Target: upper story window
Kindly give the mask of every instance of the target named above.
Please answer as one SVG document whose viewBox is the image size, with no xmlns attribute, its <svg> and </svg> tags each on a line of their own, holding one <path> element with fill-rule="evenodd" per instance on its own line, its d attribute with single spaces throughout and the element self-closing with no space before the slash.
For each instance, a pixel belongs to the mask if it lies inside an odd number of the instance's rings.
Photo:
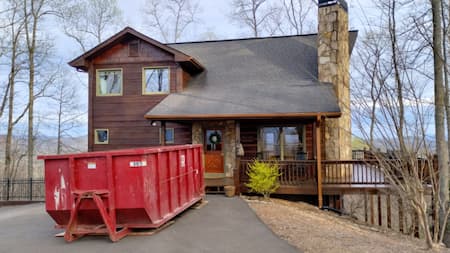
<svg viewBox="0 0 450 253">
<path fill-rule="evenodd" d="M 97 76 L 96 95 L 99 96 L 118 96 L 122 95 L 122 69 L 98 69 L 97 72 Z"/>
<path fill-rule="evenodd" d="M 143 68 L 143 94 L 147 94 L 170 93 L 170 72 L 168 67 L 151 67 L 147 68 Z"/>
</svg>

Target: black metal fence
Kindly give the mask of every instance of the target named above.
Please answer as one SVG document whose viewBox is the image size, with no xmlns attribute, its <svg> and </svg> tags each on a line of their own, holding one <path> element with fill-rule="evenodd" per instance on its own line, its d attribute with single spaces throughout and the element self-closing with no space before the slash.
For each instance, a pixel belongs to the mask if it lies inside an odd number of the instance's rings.
<svg viewBox="0 0 450 253">
<path fill-rule="evenodd" d="M 0 179 L 0 201 L 41 201 L 45 200 L 45 188 L 44 179 L 35 179 L 32 178 L 28 179 Z"/>
</svg>

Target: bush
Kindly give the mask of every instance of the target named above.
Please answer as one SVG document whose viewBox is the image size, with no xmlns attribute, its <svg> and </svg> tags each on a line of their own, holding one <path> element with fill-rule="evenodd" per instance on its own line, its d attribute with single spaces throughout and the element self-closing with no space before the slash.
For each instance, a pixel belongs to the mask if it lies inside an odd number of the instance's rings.
<svg viewBox="0 0 450 253">
<path fill-rule="evenodd" d="M 281 174 L 279 172 L 279 167 L 276 161 L 267 162 L 263 162 L 258 160 L 254 160 L 253 162 L 249 164 L 249 168 L 246 173 L 249 177 L 249 183 L 244 184 L 251 189 L 249 191 L 261 194 L 264 196 L 264 199 L 268 199 L 271 193 L 273 193 L 279 188 L 278 178 Z"/>
</svg>

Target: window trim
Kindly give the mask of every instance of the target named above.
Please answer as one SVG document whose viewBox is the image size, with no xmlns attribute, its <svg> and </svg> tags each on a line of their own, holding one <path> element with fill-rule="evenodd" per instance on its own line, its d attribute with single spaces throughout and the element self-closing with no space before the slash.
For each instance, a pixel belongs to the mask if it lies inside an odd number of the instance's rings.
<svg viewBox="0 0 450 253">
<path fill-rule="evenodd" d="M 142 95 L 154 95 L 169 94 L 171 89 L 171 70 L 170 66 L 151 66 L 149 67 L 143 67 L 142 70 Z M 168 71 L 168 91 L 156 92 L 146 92 L 145 81 L 145 70 L 147 69 L 167 69 Z"/>
<path fill-rule="evenodd" d="M 118 96 L 122 96 L 123 94 L 123 68 L 105 68 L 103 69 L 96 69 L 96 96 L 99 97 L 103 97 Z M 101 71 L 118 71 L 119 69 L 121 77 L 120 80 L 121 80 L 120 85 L 121 86 L 120 93 L 108 94 L 100 94 L 99 91 L 100 80 L 99 73 Z"/>
<path fill-rule="evenodd" d="M 110 135 L 109 133 L 109 129 L 103 128 L 97 128 L 95 129 L 94 130 L 94 144 L 105 145 L 105 144 L 109 144 L 109 139 Z M 106 131 L 107 135 L 107 140 L 104 142 L 100 142 L 98 139 L 97 131 Z"/>
<path fill-rule="evenodd" d="M 174 144 L 175 142 L 175 128 L 171 127 L 173 128 L 169 128 L 165 127 L 166 131 L 171 130 L 172 132 L 173 140 L 171 141 L 167 141 L 166 139 L 165 143 L 168 144 Z M 163 137 L 162 133 L 162 129 L 160 126 L 159 131 L 159 141 L 161 145 L 162 143 L 162 137 Z"/>
</svg>

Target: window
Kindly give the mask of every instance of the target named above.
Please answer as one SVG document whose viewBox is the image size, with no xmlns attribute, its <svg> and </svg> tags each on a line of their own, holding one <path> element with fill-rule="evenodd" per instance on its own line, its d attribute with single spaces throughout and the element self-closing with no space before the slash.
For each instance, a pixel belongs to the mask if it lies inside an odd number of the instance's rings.
<svg viewBox="0 0 450 253">
<path fill-rule="evenodd" d="M 305 132 L 303 124 L 298 126 L 278 127 L 264 127 L 260 128 L 259 149 L 260 157 L 263 159 L 296 160 L 303 160 L 307 159 L 307 155 L 305 143 Z"/>
<path fill-rule="evenodd" d="M 95 140 L 94 143 L 97 144 L 108 144 L 109 142 L 109 130 L 107 129 L 95 129 L 94 135 Z"/>
<path fill-rule="evenodd" d="M 100 69 L 98 70 L 97 71 L 97 81 L 96 92 L 97 96 L 118 96 L 122 95 L 122 70 L 120 69 Z"/>
<path fill-rule="evenodd" d="M 165 143 L 174 143 L 174 128 L 166 128 L 165 131 Z M 162 128 L 160 128 L 160 141 L 161 145 L 163 141 L 162 138 L 162 134 L 161 132 Z"/>
<path fill-rule="evenodd" d="M 143 94 L 168 93 L 170 90 L 170 84 L 169 75 L 170 73 L 169 68 L 165 67 L 167 68 L 144 68 L 143 71 Z"/>
</svg>

